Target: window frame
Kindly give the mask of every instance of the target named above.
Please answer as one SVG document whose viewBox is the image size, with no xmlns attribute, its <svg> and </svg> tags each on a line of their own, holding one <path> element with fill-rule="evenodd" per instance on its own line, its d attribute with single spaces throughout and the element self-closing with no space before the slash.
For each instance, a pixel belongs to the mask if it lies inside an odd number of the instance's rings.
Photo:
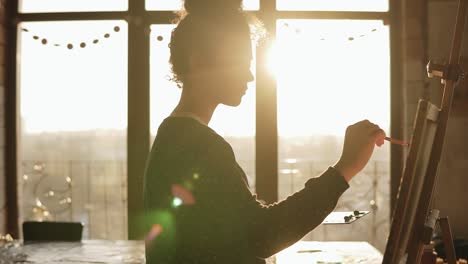
<svg viewBox="0 0 468 264">
<path fill-rule="evenodd" d="M 145 9 L 145 0 L 128 0 L 128 11 L 36 13 L 19 13 L 18 8 L 18 1 L 7 1 L 6 10 L 7 27 L 6 88 L 6 152 L 5 173 L 8 186 L 17 186 L 18 154 L 19 113 L 17 87 L 17 48 L 18 24 L 22 22 L 45 21 L 124 20 L 128 23 L 128 127 L 127 133 L 128 239 L 138 239 L 146 231 L 139 229 L 138 216 L 143 212 L 143 197 L 141 192 L 146 158 L 150 150 L 150 41 L 148 31 L 151 24 L 172 24 L 175 17 L 174 11 L 157 11 Z M 264 42 L 257 48 L 256 109 L 255 159 L 256 171 L 256 190 L 259 198 L 268 202 L 275 202 L 278 198 L 278 146 L 276 82 L 269 73 L 266 66 L 268 48 L 270 43 Z M 401 138 L 403 134 L 402 109 L 402 85 L 401 61 L 400 39 L 401 28 L 400 1 L 389 1 L 389 8 L 388 12 L 332 11 L 290 11 L 276 10 L 276 0 L 260 0 L 260 9 L 256 11 L 245 11 L 253 14 L 262 20 L 272 39 L 276 38 L 276 19 L 339 19 L 382 20 L 390 28 L 390 47 L 391 113 L 390 132 L 393 137 Z M 17 188 L 7 188 L 7 230 L 16 238 L 19 234 L 19 206 Z M 403 164 L 403 154 L 401 148 L 391 146 L 391 208 L 394 205 Z"/>
</svg>

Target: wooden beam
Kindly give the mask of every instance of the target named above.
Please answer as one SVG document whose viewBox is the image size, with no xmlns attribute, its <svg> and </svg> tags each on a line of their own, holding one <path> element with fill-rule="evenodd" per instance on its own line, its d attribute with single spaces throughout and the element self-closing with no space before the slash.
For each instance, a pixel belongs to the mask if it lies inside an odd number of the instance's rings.
<svg viewBox="0 0 468 264">
<path fill-rule="evenodd" d="M 22 22 L 29 21 L 64 21 L 87 20 L 117 20 L 124 19 L 129 16 L 129 12 L 123 11 L 125 12 L 68 12 L 46 13 L 18 13 L 17 18 L 19 20 Z"/>
<path fill-rule="evenodd" d="M 390 92 L 391 108 L 390 133 L 392 137 L 402 139 L 404 134 L 403 131 L 404 122 L 403 105 L 403 85 L 402 78 L 403 74 L 401 64 L 402 66 L 402 30 L 401 1 L 390 1 L 390 27 L 390 73 L 391 79 Z M 390 160 L 391 164 L 390 169 L 390 185 L 391 191 L 390 214 L 392 214 L 396 204 L 396 199 L 403 171 L 403 147 L 391 144 L 390 149 Z"/>
<path fill-rule="evenodd" d="M 276 20 L 274 16 L 276 8 L 276 1 L 266 0 L 260 0 L 262 11 L 257 14 L 264 24 L 269 34 L 270 38 L 257 48 L 257 65 L 256 110 L 256 191 L 260 199 L 270 203 L 278 201 L 278 143 L 277 120 L 277 91 L 276 82 L 268 71 L 267 66 L 267 60 L 268 50 L 272 41 L 274 41 L 276 33 Z"/>
<path fill-rule="evenodd" d="M 5 127 L 6 131 L 5 162 L 6 190 L 6 196 L 7 232 L 15 238 L 19 238 L 19 221 L 18 190 L 17 182 L 18 172 L 18 136 L 19 132 L 18 123 L 18 115 L 19 111 L 17 93 L 17 74 L 16 70 L 17 60 L 17 24 L 14 19 L 17 14 L 18 6 L 18 1 L 6 1 L 5 7 L 6 11 L 6 21 L 5 25 L 6 29 L 6 50 L 5 75 L 6 79 L 5 84 Z"/>
<path fill-rule="evenodd" d="M 146 160 L 150 149 L 150 73 L 150 51 L 149 24 L 143 20 L 138 21 L 138 18 L 143 18 L 145 11 L 145 0 L 133 0 L 129 2 L 129 10 L 130 16 L 134 18 L 128 25 L 129 30 L 128 37 L 128 119 L 127 142 L 127 169 L 128 173 L 127 177 L 128 187 L 128 238 L 133 240 L 142 239 L 145 230 L 140 229 L 142 226 L 139 220 L 143 213 L 143 179 Z"/>
<path fill-rule="evenodd" d="M 275 13 L 277 19 L 344 19 L 367 20 L 388 20 L 389 16 L 389 12 L 356 12 L 342 11 L 344 12 L 336 11 L 276 11 Z"/>
<path fill-rule="evenodd" d="M 101 12 L 68 12 L 46 13 L 21 13 L 17 15 L 17 19 L 22 22 L 29 21 L 67 21 L 90 20 L 125 20 L 130 23 L 134 17 L 148 24 L 172 24 L 176 15 L 174 11 L 145 11 L 137 14 L 131 7 L 131 11 Z M 133 2 L 130 2 L 130 6 L 134 6 Z"/>
</svg>

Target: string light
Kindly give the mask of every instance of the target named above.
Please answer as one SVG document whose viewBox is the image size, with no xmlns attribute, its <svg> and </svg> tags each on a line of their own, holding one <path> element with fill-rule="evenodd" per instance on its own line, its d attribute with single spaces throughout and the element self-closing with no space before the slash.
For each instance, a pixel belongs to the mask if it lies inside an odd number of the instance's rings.
<svg viewBox="0 0 468 264">
<path fill-rule="evenodd" d="M 41 39 L 41 43 L 44 45 L 48 45 L 48 41 L 46 37 L 42 38 L 41 37 L 37 35 L 33 35 L 33 40 L 37 40 Z M 83 49 L 87 47 L 87 46 L 86 42 L 82 41 L 84 42 L 80 42 L 79 46 Z M 75 46 L 71 43 L 66 44 L 67 49 L 72 50 Z M 113 26 L 113 31 L 117 33 L 121 30 L 119 26 Z M 295 34 L 301 34 L 302 32 L 300 28 L 295 28 L 294 30 Z M 353 36 L 350 36 L 346 38 L 349 41 L 353 41 L 357 38 Z M 157 40 L 161 42 L 162 41 L 164 40 L 163 36 L 159 35 L 158 37 L 157 35 Z M 106 33 L 102 35 L 105 38 L 110 38 L 111 34 L 110 33 Z M 91 42 L 94 44 L 98 44 L 100 40 L 96 38 Z M 26 33 L 30 33 L 30 30 L 26 28 L 22 28 L 21 30 Z M 58 47 L 63 46 L 59 43 L 54 43 L 53 46 Z M 283 23 L 283 26 L 288 27 L 290 27 L 289 23 Z M 328 40 L 324 37 L 322 37 L 318 40 L 323 41 Z M 360 38 L 367 36 L 366 34 L 360 34 L 359 37 Z M 374 28 L 369 32 L 375 32 L 378 30 Z"/>
<path fill-rule="evenodd" d="M 44 184 L 44 179 L 50 177 L 45 171 L 45 164 L 39 162 L 32 165 L 32 172 L 23 175 L 23 187 L 29 186 L 34 189 L 35 201 L 31 208 L 31 213 L 27 218 L 41 221 L 48 220 L 52 220 L 55 214 L 59 214 L 67 210 L 69 210 L 72 203 L 72 198 L 70 197 L 72 189 L 72 179 L 69 175 L 64 177 L 67 184 L 66 188 L 62 189 L 53 188 L 50 186 L 43 191 L 40 184 Z M 61 208 L 52 208 L 58 205 Z"/>
<path fill-rule="evenodd" d="M 302 32 L 300 28 L 295 28 L 293 29 L 295 34 L 301 34 Z M 348 36 L 346 39 L 349 41 L 353 41 L 357 38 L 354 36 Z M 284 26 L 288 28 L 292 27 L 290 25 L 290 24 L 285 22 L 283 25 Z M 324 37 L 317 38 L 321 41 L 323 41 L 328 40 Z M 365 34 L 361 34 L 360 33 L 359 38 L 364 38 L 362 37 L 369 36 Z M 378 29 L 374 28 L 370 30 L 371 33 L 374 32 L 378 31 L 376 30 Z M 343 39 L 345 39 L 344 37 Z"/>
<path fill-rule="evenodd" d="M 31 37 L 35 40 L 41 40 L 41 44 L 46 45 L 49 43 L 48 38 L 46 37 L 42 37 L 38 35 L 34 35 Z M 54 43 L 53 46 L 56 47 L 66 46 L 67 49 L 72 50 L 74 47 L 73 43 L 68 43 L 63 45 L 60 43 Z M 81 41 L 79 45 L 80 48 L 84 48 L 88 47 L 87 43 L 85 41 Z M 113 31 L 117 33 L 122 29 L 118 26 L 113 26 Z M 21 28 L 22 32 L 27 33 L 31 33 L 31 31 L 27 28 Z M 105 38 L 110 38 L 111 34 L 107 32 L 102 35 Z M 100 39 L 96 38 L 95 38 L 92 42 L 94 44 L 98 44 Z M 162 41 L 162 36 L 161 39 Z"/>
</svg>

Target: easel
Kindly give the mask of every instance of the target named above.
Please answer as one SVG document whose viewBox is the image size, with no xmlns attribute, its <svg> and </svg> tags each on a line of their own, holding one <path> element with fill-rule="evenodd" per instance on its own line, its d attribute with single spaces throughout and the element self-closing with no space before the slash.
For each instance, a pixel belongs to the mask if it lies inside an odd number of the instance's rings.
<svg viewBox="0 0 468 264">
<path fill-rule="evenodd" d="M 429 243 L 437 221 L 442 229 L 444 243 L 447 253 L 449 264 L 456 264 L 456 260 L 452 237 L 448 219 L 435 217 L 436 210 L 430 211 L 434 196 L 435 185 L 437 181 L 437 171 L 443 147 L 447 124 L 452 104 L 454 92 L 454 86 L 462 74 L 459 64 L 459 59 L 468 0 L 458 0 L 458 10 L 450 55 L 448 64 L 442 65 L 429 62 L 427 69 L 429 77 L 440 77 L 444 88 L 440 109 L 431 103 L 420 99 L 414 125 L 414 130 L 404 172 L 401 181 L 400 188 L 392 220 L 391 230 L 384 256 L 383 264 L 397 264 L 401 263 L 412 264 L 421 263 L 424 245 Z"/>
<path fill-rule="evenodd" d="M 434 209 L 433 209 L 428 216 L 426 222 L 424 226 L 424 232 L 422 235 L 422 241 L 424 245 L 430 245 L 432 236 L 435 229 L 436 223 L 438 223 L 442 233 L 442 237 L 444 246 L 446 252 L 446 256 L 448 264 L 457 264 L 455 249 L 453 242 L 453 238 L 451 230 L 449 223 L 448 217 L 439 217 L 439 211 Z"/>
</svg>

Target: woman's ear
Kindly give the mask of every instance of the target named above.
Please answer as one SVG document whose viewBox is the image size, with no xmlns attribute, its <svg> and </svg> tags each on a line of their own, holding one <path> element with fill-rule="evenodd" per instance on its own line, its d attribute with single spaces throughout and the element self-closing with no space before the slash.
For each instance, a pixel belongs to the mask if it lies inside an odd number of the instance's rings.
<svg viewBox="0 0 468 264">
<path fill-rule="evenodd" d="M 202 69 L 204 64 L 203 61 L 202 56 L 198 53 L 194 53 L 190 55 L 188 60 L 189 66 L 189 72 L 193 72 L 198 70 L 198 71 Z"/>
<path fill-rule="evenodd" d="M 184 82 L 191 82 L 196 81 L 193 79 L 200 75 L 201 67 L 202 67 L 201 56 L 195 53 L 190 55 L 189 56 L 187 62 L 187 71 L 182 78 Z"/>
<path fill-rule="evenodd" d="M 213 70 L 215 70 L 211 64 L 211 62 L 209 61 L 199 53 L 195 53 L 189 56 L 188 63 L 189 63 L 188 72 L 185 79 L 189 79 L 189 82 L 198 82 L 205 83 L 208 81 L 206 80 L 211 80 L 215 77 L 213 73 Z"/>
</svg>

